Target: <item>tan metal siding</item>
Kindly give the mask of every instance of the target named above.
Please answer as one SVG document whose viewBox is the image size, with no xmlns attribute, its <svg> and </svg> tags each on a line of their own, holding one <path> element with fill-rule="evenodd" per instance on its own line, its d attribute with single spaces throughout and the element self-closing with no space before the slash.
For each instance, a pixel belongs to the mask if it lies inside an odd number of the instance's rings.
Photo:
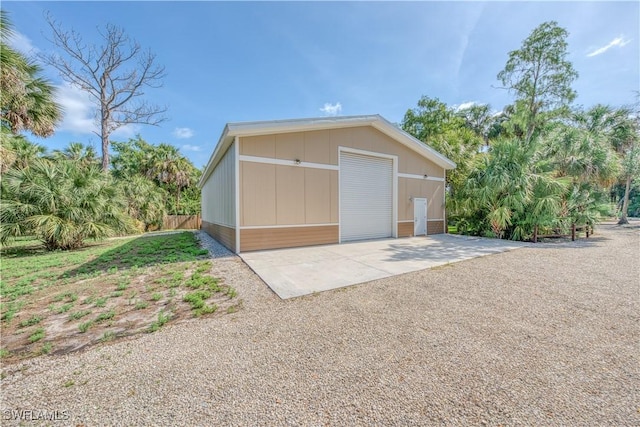
<svg viewBox="0 0 640 427">
<path fill-rule="evenodd" d="M 397 224 L 398 230 L 398 237 L 406 237 L 413 236 L 414 230 L 414 222 L 412 221 L 410 222 L 400 222 Z"/>
<path fill-rule="evenodd" d="M 445 182 L 426 181 L 426 190 L 425 194 L 427 195 L 427 219 L 440 220 L 444 218 L 444 198 L 443 194 L 445 185 Z"/>
<path fill-rule="evenodd" d="M 296 159 L 303 160 L 305 148 L 304 141 L 304 133 L 300 132 L 298 133 L 288 133 L 275 135 L 275 139 L 276 149 L 275 158 L 290 160 L 294 160 Z"/>
<path fill-rule="evenodd" d="M 296 225 L 305 223 L 305 169 L 294 166 L 276 166 L 276 179 L 275 183 L 276 189 L 276 225 Z M 308 195 L 313 198 L 313 193 Z"/>
<path fill-rule="evenodd" d="M 427 198 L 427 219 L 443 219 L 444 215 L 443 195 L 445 183 L 444 182 L 398 177 L 398 221 L 409 220 L 413 220 L 414 210 L 413 204 L 410 197 Z"/>
<path fill-rule="evenodd" d="M 239 137 L 239 154 L 275 159 L 288 160 L 301 159 L 302 166 L 288 166 L 240 161 L 240 225 L 245 226 L 266 226 L 337 223 L 339 219 L 338 170 L 304 168 L 305 162 L 338 166 L 338 147 L 342 146 L 398 156 L 398 173 L 444 177 L 444 170 L 371 126 L 356 127 L 247 137 Z M 428 202 L 428 219 L 441 219 L 444 215 L 443 198 L 444 182 L 398 177 L 398 221 L 413 220 L 413 205 L 409 197 L 425 197 Z M 258 232 L 252 231 L 245 236 L 253 236 Z M 241 251 L 246 251 L 243 241 Z M 402 225 L 404 231 L 410 226 Z"/>
<path fill-rule="evenodd" d="M 235 226 L 235 151 L 233 143 L 217 165 L 215 169 L 208 178 L 201 190 L 201 200 L 202 220 L 211 223 L 221 224 L 232 227 Z"/>
<path fill-rule="evenodd" d="M 337 222 L 337 219 L 332 221 L 332 206 L 335 205 L 337 210 L 337 204 L 332 201 L 337 198 L 336 189 L 332 189 L 331 180 L 332 175 L 337 175 L 336 171 L 316 169 L 304 169 L 304 194 L 305 192 L 304 202 L 305 224 L 316 224 Z"/>
<path fill-rule="evenodd" d="M 304 161 L 308 162 L 326 164 L 332 164 L 332 158 L 330 140 L 330 135 L 329 131 L 324 130 L 322 131 L 312 131 L 304 133 Z"/>
<path fill-rule="evenodd" d="M 338 226 L 312 226 L 308 227 L 265 228 L 255 229 L 240 229 L 240 235 L 242 252 L 257 250 L 283 248 L 338 243 Z"/>
<path fill-rule="evenodd" d="M 228 249 L 235 252 L 236 242 L 236 235 L 235 228 L 228 227 L 203 221 L 202 224 L 202 229 Z"/>
<path fill-rule="evenodd" d="M 339 223 L 339 201 L 338 184 L 339 178 L 338 171 L 331 171 L 330 179 L 331 179 L 330 185 L 331 187 L 331 218 L 330 223 Z"/>
<path fill-rule="evenodd" d="M 239 151 L 241 155 L 248 155 L 261 157 L 274 158 L 276 153 L 275 146 L 275 135 L 259 135 L 261 136 L 242 137 L 240 141 L 240 149 Z"/>
<path fill-rule="evenodd" d="M 424 158 L 408 148 L 374 128 L 369 126 L 358 126 L 360 127 L 347 128 L 258 136 L 244 137 L 240 138 L 240 154 L 269 158 L 276 158 L 286 160 L 300 159 L 305 162 L 338 165 L 338 147 L 341 146 L 399 156 L 398 172 L 437 177 L 444 177 L 444 170 L 431 161 Z"/>
<path fill-rule="evenodd" d="M 444 169 L 429 160 L 424 158 L 413 151 L 374 128 L 368 126 L 360 127 L 336 129 L 329 130 L 331 150 L 331 164 L 337 164 L 337 150 L 339 146 L 349 147 L 374 152 L 394 155 L 398 156 L 398 172 L 422 175 L 426 174 L 435 177 L 444 177 Z"/>
<path fill-rule="evenodd" d="M 338 171 L 305 168 L 297 166 L 274 165 L 240 161 L 240 173 L 241 205 L 240 209 L 242 226 L 264 226 L 333 223 L 338 223 Z"/>
<path fill-rule="evenodd" d="M 276 165 L 244 162 L 240 161 L 240 198 L 241 204 L 240 209 L 241 221 L 241 225 L 250 225 L 254 226 L 265 225 L 276 225 Z"/>
<path fill-rule="evenodd" d="M 397 181 L 398 195 L 398 206 L 397 210 L 398 212 L 397 221 L 414 220 L 413 213 L 413 205 L 409 198 L 410 197 L 407 192 L 407 183 L 408 179 L 404 178 L 398 177 Z"/>
</svg>

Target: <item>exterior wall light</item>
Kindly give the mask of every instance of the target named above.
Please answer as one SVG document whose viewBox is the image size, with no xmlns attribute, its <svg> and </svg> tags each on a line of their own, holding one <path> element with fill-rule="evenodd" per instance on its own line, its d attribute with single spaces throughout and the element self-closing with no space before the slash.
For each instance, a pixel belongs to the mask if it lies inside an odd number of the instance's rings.
<svg viewBox="0 0 640 427">
<path fill-rule="evenodd" d="M 423 179 L 426 179 L 428 178 L 428 175 L 426 174 L 425 173 L 423 177 L 425 178 Z"/>
<path fill-rule="evenodd" d="M 295 159 L 294 162 L 295 165 L 299 165 L 301 164 L 301 160 L 299 159 Z"/>
</svg>

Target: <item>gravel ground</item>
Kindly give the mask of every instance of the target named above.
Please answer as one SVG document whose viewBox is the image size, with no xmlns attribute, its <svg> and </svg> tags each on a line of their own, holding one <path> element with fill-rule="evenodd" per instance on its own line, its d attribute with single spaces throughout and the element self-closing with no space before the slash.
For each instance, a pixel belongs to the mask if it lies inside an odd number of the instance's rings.
<svg viewBox="0 0 640 427">
<path fill-rule="evenodd" d="M 43 357 L 3 368 L 2 393 L 3 425 L 11 425 L 9 410 L 66 411 L 72 418 L 52 425 L 544 425 L 640 425 L 639 307 L 640 303 L 640 229 L 602 225 L 592 239 L 576 242 L 544 244 L 287 301 L 280 300 L 235 255 L 216 259 L 217 273 L 235 286 L 245 307 L 235 314 L 168 325 L 159 332 L 63 356 Z"/>
</svg>

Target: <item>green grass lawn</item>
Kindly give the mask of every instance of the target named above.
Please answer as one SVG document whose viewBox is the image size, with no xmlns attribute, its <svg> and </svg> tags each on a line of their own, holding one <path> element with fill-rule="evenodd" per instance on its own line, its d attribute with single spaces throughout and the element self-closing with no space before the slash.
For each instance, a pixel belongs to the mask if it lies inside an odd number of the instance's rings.
<svg viewBox="0 0 640 427">
<path fill-rule="evenodd" d="M 0 282 L 2 341 L 0 351 L 3 357 L 20 358 L 51 352 L 62 352 L 142 331 L 153 332 L 172 319 L 215 313 L 221 307 L 232 313 L 237 307 L 235 290 L 210 274 L 212 264 L 207 251 L 200 248 L 193 232 L 184 232 L 176 234 L 149 235 L 115 239 L 91 244 L 79 250 L 46 252 L 37 241 L 26 239 L 19 240 L 1 249 Z"/>
</svg>

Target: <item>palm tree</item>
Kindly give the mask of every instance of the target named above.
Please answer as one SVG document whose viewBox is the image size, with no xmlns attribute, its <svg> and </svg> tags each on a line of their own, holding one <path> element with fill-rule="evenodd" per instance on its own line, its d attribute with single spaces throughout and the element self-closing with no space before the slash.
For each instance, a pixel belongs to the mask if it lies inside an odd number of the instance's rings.
<svg viewBox="0 0 640 427">
<path fill-rule="evenodd" d="M 153 154 L 150 168 L 147 175 L 159 183 L 164 184 L 175 194 L 176 205 L 175 208 L 177 214 L 180 210 L 180 196 L 183 189 L 190 185 L 193 179 L 193 167 L 189 161 L 183 156 L 182 156 L 177 148 L 168 144 L 159 144 Z"/>
<path fill-rule="evenodd" d="M 558 123 L 545 137 L 543 141 L 546 151 L 546 155 L 557 176 L 561 177 L 566 176 L 571 177 L 574 183 L 589 183 L 601 187 L 609 186 L 615 181 L 619 170 L 618 161 L 606 135 L 598 131 L 590 125 L 584 128 Z"/>
<path fill-rule="evenodd" d="M 558 226 L 565 187 L 565 183 L 557 179 L 547 170 L 540 145 L 534 141 L 526 144 L 516 138 L 497 139 L 491 146 L 481 165 L 471 173 L 463 188 L 455 213 L 462 217 L 463 230 L 480 235 L 490 235 L 500 238 L 523 240 L 530 238 L 536 228 L 553 228 Z"/>
<path fill-rule="evenodd" d="M 12 160 L 7 166 L 18 169 L 26 168 L 32 162 L 37 158 L 43 156 L 46 152 L 46 148 L 39 144 L 31 142 L 22 136 L 13 134 L 7 130 L 3 130 L 2 134 L 3 136 L 2 144 L 3 146 L 9 154 Z"/>
<path fill-rule="evenodd" d="M 577 116 L 576 122 L 582 125 L 590 134 L 603 139 L 615 150 L 619 159 L 618 178 L 625 183 L 625 187 L 619 224 L 628 224 L 627 218 L 631 185 L 633 178 L 640 173 L 637 151 L 640 150 L 640 99 L 634 106 L 615 109 L 604 105 L 597 105 L 585 112 L 581 112 Z"/>
<path fill-rule="evenodd" d="M 54 100 L 54 88 L 47 80 L 39 76 L 41 69 L 38 65 L 10 47 L 8 41 L 13 33 L 11 24 L 5 11 L 0 11 L 0 121 L 3 127 L 7 127 L 15 134 L 25 130 L 29 131 L 38 136 L 44 137 L 52 135 L 61 115 L 61 108 Z"/>
<path fill-rule="evenodd" d="M 97 154 L 93 146 L 84 146 L 86 145 L 76 142 L 72 142 L 67 147 L 62 150 L 54 150 L 53 155 L 53 159 L 64 159 L 73 161 L 84 167 L 88 166 L 98 161 Z"/>
<path fill-rule="evenodd" d="M 153 227 L 161 228 L 165 214 L 166 216 L 165 196 L 165 191 L 159 187 L 154 182 L 147 178 L 140 175 L 132 175 L 131 177 L 120 181 L 125 198 L 127 202 L 127 213 L 139 223 L 139 228 L 144 231 L 148 231 Z"/>
<path fill-rule="evenodd" d="M 135 231 L 130 218 L 126 213 L 126 205 L 121 192 L 108 175 L 102 173 L 99 165 L 93 164 L 84 167 L 76 162 L 65 159 L 50 159 L 38 157 L 25 169 L 10 169 L 3 177 L 3 198 L 0 202 L 0 241 L 5 242 L 10 238 L 22 235 L 33 235 L 40 239 L 48 250 L 60 249 L 66 250 L 82 247 L 86 239 L 100 239 L 117 234 Z"/>
</svg>

